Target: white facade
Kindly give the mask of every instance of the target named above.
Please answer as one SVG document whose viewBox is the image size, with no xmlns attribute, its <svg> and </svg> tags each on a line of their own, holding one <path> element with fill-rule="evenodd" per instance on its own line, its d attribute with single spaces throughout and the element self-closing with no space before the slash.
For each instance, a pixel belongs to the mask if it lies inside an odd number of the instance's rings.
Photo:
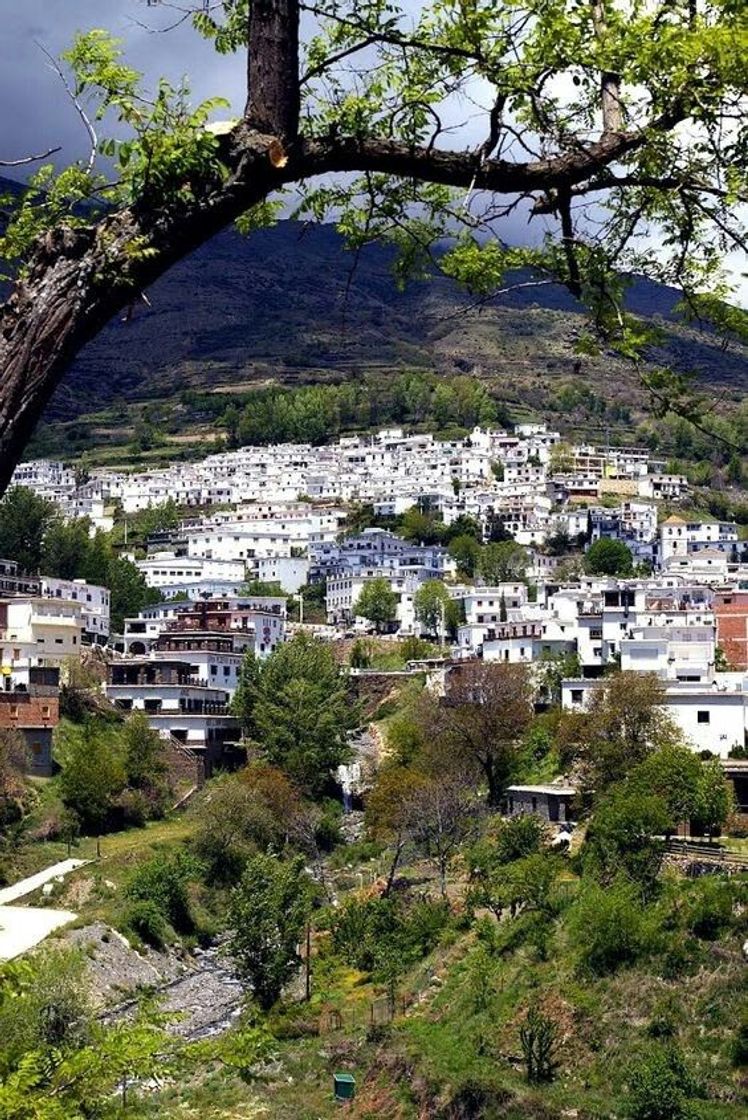
<svg viewBox="0 0 748 1120">
<path fill-rule="evenodd" d="M 160 552 L 141 560 L 136 561 L 136 565 L 143 574 L 148 585 L 155 588 L 184 588 L 207 581 L 216 580 L 232 582 L 241 584 L 246 578 L 246 567 L 244 562 L 222 558 L 208 558 L 193 556 L 177 556 L 170 552 Z"/>
<path fill-rule="evenodd" d="M 745 746 L 748 724 L 748 677 L 735 681 L 734 674 L 713 674 L 711 683 L 670 682 L 665 687 L 665 709 L 682 731 L 684 743 L 696 751 L 707 751 L 721 758 L 727 758 L 733 748 Z M 567 680 L 562 683 L 562 707 L 567 710 L 585 711 L 592 695 L 602 685 L 601 680 Z"/>
<path fill-rule="evenodd" d="M 81 608 L 81 618 L 84 638 L 88 641 L 100 644 L 106 643 L 110 633 L 110 618 L 111 596 L 108 588 L 89 584 L 82 580 L 63 580 L 50 577 L 41 577 L 42 595 L 52 599 L 79 603 Z"/>
<path fill-rule="evenodd" d="M 80 656 L 83 629 L 81 604 L 75 602 L 37 597 L 21 597 L 0 601 L 0 665 L 12 666 L 24 663 L 30 666 L 60 666 L 66 658 Z"/>
</svg>

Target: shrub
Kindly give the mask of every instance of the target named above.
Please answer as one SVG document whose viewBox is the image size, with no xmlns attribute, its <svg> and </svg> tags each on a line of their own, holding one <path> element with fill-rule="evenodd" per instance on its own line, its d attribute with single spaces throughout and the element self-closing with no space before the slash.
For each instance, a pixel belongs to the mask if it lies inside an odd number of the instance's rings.
<svg viewBox="0 0 748 1120">
<path fill-rule="evenodd" d="M 643 906 L 635 888 L 628 882 L 618 881 L 606 890 L 594 883 L 586 884 L 568 914 L 569 929 L 577 948 L 579 968 L 583 971 L 600 975 L 614 971 L 620 966 L 632 963 L 650 947 L 651 935 L 650 916 Z"/>
<path fill-rule="evenodd" d="M 14 997 L 0 1000 L 0 1079 L 16 1066 L 24 1054 L 31 1051 L 51 1053 L 50 1048 L 84 1046 L 89 1038 L 94 1015 L 85 978 L 86 957 L 78 948 L 49 946 L 34 954 L 32 966 L 18 972 L 19 984 Z M 0 993 L 6 995 L 4 972 L 0 977 Z"/>
<path fill-rule="evenodd" d="M 314 835 L 315 843 L 321 851 L 330 852 L 342 842 L 341 822 L 342 816 L 340 805 L 332 799 L 328 799 L 324 804 L 322 814 L 314 827 Z"/>
<path fill-rule="evenodd" d="M 631 1066 L 629 1073 L 629 1090 L 627 1106 L 627 1113 L 631 1120 L 686 1120 L 694 1114 L 688 1099 L 699 1095 L 699 1085 L 687 1066 L 679 1050 L 671 1045 L 654 1047 Z"/>
<path fill-rule="evenodd" d="M 691 885 L 687 898 L 685 917 L 687 927 L 695 936 L 704 940 L 715 940 L 732 925 L 733 901 L 733 892 L 730 883 L 716 877 L 706 876 Z"/>
<path fill-rule="evenodd" d="M 126 926 L 145 943 L 156 949 L 162 949 L 170 940 L 173 932 L 158 905 L 153 901 L 146 899 L 141 899 L 131 903 L 126 913 Z"/>
<path fill-rule="evenodd" d="M 198 869 L 195 861 L 182 852 L 169 857 L 160 854 L 155 856 L 136 871 L 127 888 L 127 898 L 137 902 L 142 901 L 151 902 L 165 919 L 177 932 L 190 933 L 194 927 L 190 906 L 188 887 L 190 878 L 196 875 Z"/>
<path fill-rule="evenodd" d="M 422 898 L 418 900 L 409 907 L 404 919 L 405 933 L 406 940 L 417 957 L 424 957 L 435 947 L 450 922 L 451 916 L 449 906 L 445 901 Z"/>
<path fill-rule="evenodd" d="M 732 1044 L 732 1061 L 735 1066 L 742 1066 L 748 1064 L 748 1010 L 744 1010 L 741 1021 L 736 1029 L 734 1038 Z"/>
<path fill-rule="evenodd" d="M 139 790 L 127 789 L 119 796 L 118 805 L 121 811 L 124 825 L 134 827 L 143 827 L 151 814 L 148 800 L 145 794 Z"/>
<path fill-rule="evenodd" d="M 447 902 L 420 898 L 409 902 L 403 899 L 379 898 L 364 900 L 354 898 L 348 901 L 336 912 L 332 929 L 333 945 L 343 958 L 359 970 L 371 972 L 380 967 L 382 956 L 391 951 L 408 963 L 417 961 L 427 955 L 436 945 L 450 921 L 450 911 Z"/>
<path fill-rule="evenodd" d="M 529 1083 L 547 1082 L 553 1079 L 557 1064 L 556 1055 L 559 1039 L 558 1025 L 533 1004 L 528 1010 L 525 1021 L 520 1028 L 520 1040 L 525 1066 L 526 1078 Z"/>
</svg>

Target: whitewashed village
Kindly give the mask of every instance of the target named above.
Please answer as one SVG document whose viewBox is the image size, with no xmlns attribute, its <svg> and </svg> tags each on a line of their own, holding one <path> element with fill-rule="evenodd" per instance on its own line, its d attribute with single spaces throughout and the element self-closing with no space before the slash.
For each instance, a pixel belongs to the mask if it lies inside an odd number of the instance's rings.
<svg viewBox="0 0 748 1120">
<path fill-rule="evenodd" d="M 524 424 L 511 432 L 477 428 L 465 439 L 449 442 L 396 429 L 342 438 L 335 444 L 250 447 L 167 468 L 128 474 L 94 469 L 83 481 L 61 462 L 29 461 L 18 466 L 12 482 L 54 502 L 65 518 L 86 518 L 92 532 L 109 529 L 144 510 L 178 506 L 176 523 L 150 534 L 139 556 L 126 549 L 157 599 L 115 633 L 110 624 L 108 588 L 21 572 L 11 560 L 1 561 L 3 599 L 0 603 L 0 726 L 23 732 L 33 773 L 51 774 L 60 679 L 95 647 L 107 669 L 102 694 L 121 711 L 142 711 L 157 734 L 201 759 L 207 775 L 242 758 L 241 728 L 232 706 L 246 651 L 261 661 L 300 630 L 348 651 L 338 659 L 353 676 L 388 672 L 369 664 L 367 639 L 397 646 L 414 637 L 430 644 L 391 673 L 427 673 L 428 686 L 444 695 L 460 665 L 475 660 L 532 666 L 539 705 L 549 700 L 546 668 L 556 665 L 562 708 L 584 711 L 601 683 L 618 670 L 654 674 L 663 685 L 666 708 L 694 752 L 720 759 L 741 806 L 747 802 L 745 750 L 748 727 L 748 546 L 733 523 L 662 513 L 667 504 L 688 504 L 688 483 L 642 448 L 573 446 L 542 424 Z M 450 535 L 451 544 L 418 539 L 419 526 Z M 554 801 L 552 787 L 529 790 L 533 806 Z M 386 525 L 410 515 L 408 540 Z M 319 609 L 310 622 L 309 602 Z"/>
</svg>

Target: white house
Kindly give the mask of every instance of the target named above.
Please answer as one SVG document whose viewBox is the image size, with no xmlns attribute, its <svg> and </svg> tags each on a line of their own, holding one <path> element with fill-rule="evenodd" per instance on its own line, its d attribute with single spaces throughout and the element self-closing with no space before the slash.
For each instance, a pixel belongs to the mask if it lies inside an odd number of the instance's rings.
<svg viewBox="0 0 748 1120">
<path fill-rule="evenodd" d="M 80 656 L 83 629 L 81 604 L 71 601 L 29 596 L 0 600 L 0 665 L 12 666 L 24 662 L 30 666 L 60 666 L 66 658 Z"/>
<path fill-rule="evenodd" d="M 82 636 L 84 641 L 95 644 L 106 644 L 110 633 L 110 618 L 111 594 L 108 588 L 89 584 L 82 579 L 66 580 L 42 576 L 41 581 L 42 595 L 52 599 L 79 603 L 81 608 Z"/>
</svg>

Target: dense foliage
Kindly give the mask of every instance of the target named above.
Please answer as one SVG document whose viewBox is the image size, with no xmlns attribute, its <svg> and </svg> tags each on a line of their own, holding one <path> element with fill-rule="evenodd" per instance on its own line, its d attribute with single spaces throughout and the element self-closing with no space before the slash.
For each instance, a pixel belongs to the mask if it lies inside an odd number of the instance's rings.
<svg viewBox="0 0 748 1120">
<path fill-rule="evenodd" d="M 284 442 L 323 443 L 346 431 L 390 426 L 394 424 L 421 425 L 444 429 L 456 428 L 468 431 L 476 425 L 495 424 L 500 418 L 500 411 L 482 382 L 466 377 L 443 379 L 419 372 L 410 372 L 388 377 L 368 376 L 359 381 L 334 385 L 322 385 L 294 390 L 272 389 L 256 389 L 241 412 L 232 402 L 228 404 L 222 417 L 229 447 L 272 444 Z"/>
</svg>

